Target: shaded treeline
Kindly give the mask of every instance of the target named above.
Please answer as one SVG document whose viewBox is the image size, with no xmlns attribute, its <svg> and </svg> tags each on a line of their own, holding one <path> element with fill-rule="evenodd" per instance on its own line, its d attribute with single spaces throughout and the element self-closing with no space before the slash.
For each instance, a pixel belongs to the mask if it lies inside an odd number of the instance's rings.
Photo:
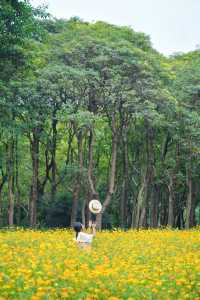
<svg viewBox="0 0 200 300">
<path fill-rule="evenodd" d="M 167 59 L 152 49 L 149 37 L 126 27 L 119 27 L 100 22 L 90 24 L 75 18 L 68 21 L 48 19 L 42 10 L 33 10 L 29 4 L 21 2 L 21 8 L 5 1 L 4 6 L 5 15 L 1 15 L 1 23 L 5 25 L 0 36 L 3 45 L 0 50 L 1 61 L 0 84 L 0 226 L 14 225 L 47 226 L 68 226 L 78 219 L 87 225 L 89 219 L 88 202 L 92 199 L 99 199 L 103 206 L 102 213 L 97 216 L 98 227 L 120 226 L 126 228 L 157 227 L 166 226 L 184 228 L 189 228 L 200 223 L 200 203 L 199 199 L 200 169 L 199 159 L 200 147 L 199 139 L 200 129 L 199 107 L 200 95 L 200 52 L 196 51 L 186 54 L 179 54 Z M 13 38 L 5 40 L 6 31 Z"/>
</svg>

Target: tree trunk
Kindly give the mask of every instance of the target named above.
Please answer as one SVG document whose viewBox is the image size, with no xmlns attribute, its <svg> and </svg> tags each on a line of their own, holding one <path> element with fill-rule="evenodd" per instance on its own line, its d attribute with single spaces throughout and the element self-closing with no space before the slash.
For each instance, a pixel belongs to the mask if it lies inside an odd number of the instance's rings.
<svg viewBox="0 0 200 300">
<path fill-rule="evenodd" d="M 93 158 L 93 153 L 94 139 L 93 128 L 91 128 L 90 131 L 88 146 L 89 150 L 89 154 L 88 161 L 89 161 L 88 168 L 88 180 L 89 186 L 88 195 L 87 199 L 85 216 L 87 226 L 89 223 L 89 219 L 90 221 L 91 217 L 94 222 L 96 220 L 96 216 L 92 215 L 90 211 L 89 210 L 89 203 L 92 199 L 96 199 L 99 200 L 99 195 L 95 187 L 95 181 L 93 177 L 93 167 L 94 163 Z"/>
<path fill-rule="evenodd" d="M 167 196 L 167 192 L 164 188 L 162 191 L 161 205 L 160 210 L 159 226 L 165 226 L 163 227 L 167 226 L 168 218 L 168 204 L 169 198 L 165 197 Z"/>
<path fill-rule="evenodd" d="M 146 206 L 147 188 L 147 176 L 146 171 L 143 179 L 142 184 L 139 191 L 137 199 L 136 216 L 135 222 L 133 221 L 134 226 L 132 227 L 136 228 L 143 227 L 145 224 L 146 210 Z"/>
<path fill-rule="evenodd" d="M 120 219 L 121 227 L 124 228 L 127 224 L 127 211 L 128 185 L 128 181 L 129 173 L 128 175 L 129 170 L 128 153 L 128 147 L 127 132 L 127 128 L 126 123 L 123 127 L 124 131 L 123 129 L 123 175 L 122 194 L 120 206 Z"/>
<path fill-rule="evenodd" d="M 51 173 L 51 200 L 53 201 L 55 200 L 56 190 L 56 155 L 57 137 L 57 127 L 56 110 L 53 114 L 52 127 L 53 137 L 52 135 L 51 153 Z"/>
<path fill-rule="evenodd" d="M 192 168 L 191 163 L 190 161 L 187 171 L 187 184 L 188 190 L 186 204 L 186 217 L 185 228 L 188 229 L 194 226 L 195 224 L 194 218 L 195 214 L 195 206 L 193 194 L 193 187 L 192 172 Z"/>
<path fill-rule="evenodd" d="M 135 228 L 136 226 L 136 221 L 137 209 L 137 205 L 136 201 L 134 201 L 136 199 L 133 199 L 133 204 L 131 215 L 131 228 Z"/>
<path fill-rule="evenodd" d="M 31 228 L 36 226 L 37 214 L 37 210 L 36 212 L 37 207 L 38 197 L 38 186 L 39 160 L 39 129 L 37 128 L 35 129 L 34 129 L 32 138 L 30 141 L 30 147 L 32 162 L 32 177 L 31 192 L 29 204 L 29 218 Z"/>
<path fill-rule="evenodd" d="M 89 184 L 90 192 L 89 194 L 91 198 L 88 200 L 95 199 L 99 200 L 99 195 L 97 191 L 96 190 L 94 181 L 93 176 L 93 152 L 94 140 L 93 129 L 90 129 L 89 142 L 89 157 L 88 174 L 88 180 Z"/>
<path fill-rule="evenodd" d="M 154 190 L 153 179 L 154 181 L 155 156 L 154 158 L 154 143 L 153 145 L 154 139 L 154 129 L 149 125 L 149 121 L 145 119 L 146 141 L 147 140 L 146 146 L 147 164 L 147 168 L 146 181 L 147 185 L 146 192 L 145 214 L 145 217 L 142 222 L 142 217 L 141 220 L 141 226 L 146 227 L 150 226 L 149 225 L 149 220 L 153 218 L 153 216 L 149 214 L 152 213 L 154 211 L 149 209 L 154 206 L 154 201 L 155 201 L 154 197 L 151 197 L 152 194 Z M 153 201 L 153 203 L 150 202 Z"/>
<path fill-rule="evenodd" d="M 6 184 L 7 178 L 7 174 L 4 174 L 3 169 L 1 169 L 2 174 L 2 178 L 0 182 L 0 226 L 4 225 L 3 224 L 3 214 L 2 199 L 2 192 L 5 182 Z"/>
<path fill-rule="evenodd" d="M 154 176 L 153 172 L 154 162 L 153 135 L 153 129 L 149 126 L 149 122 L 145 117 L 144 121 L 144 125 L 146 134 L 146 163 L 145 172 L 143 176 L 142 184 L 138 195 L 137 208 L 135 227 L 137 228 L 142 227 L 146 227 L 148 226 L 147 221 L 149 210 L 149 205 L 151 208 L 151 203 L 149 203 L 149 199 L 148 198 L 151 193 L 150 192 L 152 187 L 153 177 Z"/>
<path fill-rule="evenodd" d="M 73 191 L 72 200 L 72 204 L 71 219 L 71 227 L 73 227 L 74 222 L 76 222 L 77 215 L 78 205 L 78 200 L 80 189 L 80 183 L 77 182 L 74 187 Z"/>
<path fill-rule="evenodd" d="M 9 200 L 8 217 L 8 222 L 9 226 L 13 226 L 14 222 L 14 140 L 15 139 L 11 138 L 7 146 L 7 165 L 8 183 L 8 196 Z"/>
<path fill-rule="evenodd" d="M 3 214 L 2 199 L 2 190 L 0 190 L 0 227 L 4 226 L 3 225 Z"/>
<path fill-rule="evenodd" d="M 21 213 L 20 196 L 21 192 L 20 194 L 19 176 L 19 167 L 18 150 L 18 142 L 16 138 L 15 155 L 15 168 L 16 172 L 15 170 L 16 175 L 15 176 L 16 192 L 16 209 L 17 207 L 16 216 L 16 222 L 19 227 L 20 224 L 21 217 Z"/>
<path fill-rule="evenodd" d="M 51 182 L 50 173 L 52 166 L 52 161 L 50 156 L 49 158 L 50 148 L 49 143 L 47 142 L 45 150 L 45 173 L 44 177 L 39 180 L 38 181 L 38 199 L 42 199 L 43 196 L 45 191 L 45 187 L 48 181 Z"/>
<path fill-rule="evenodd" d="M 134 224 L 133 226 L 134 228 L 138 228 L 139 227 L 139 223 L 141 211 L 141 207 L 142 205 L 145 186 L 145 182 L 143 181 L 139 191 L 137 199 L 137 203 L 136 210 L 135 218 L 134 222 L 132 219 L 132 224 Z"/>
<path fill-rule="evenodd" d="M 114 192 L 115 183 L 116 169 L 117 150 L 117 143 L 118 139 L 117 138 L 117 134 L 116 121 L 114 116 L 113 115 L 112 122 L 112 144 L 111 161 L 111 165 L 109 177 L 109 183 L 108 190 L 106 195 L 105 200 L 102 206 L 102 210 L 101 213 L 98 214 L 96 218 L 96 225 L 98 229 L 101 229 L 102 227 L 102 217 L 104 212 L 105 212 L 111 201 L 111 198 Z"/>
<path fill-rule="evenodd" d="M 152 228 L 156 228 L 158 225 L 158 211 L 159 197 L 159 193 L 157 185 L 154 184 L 152 188 L 151 195 L 150 200 L 151 198 L 150 205 L 150 227 Z"/>
<path fill-rule="evenodd" d="M 85 199 L 84 199 L 81 212 L 82 219 L 82 223 L 84 226 L 85 228 L 87 224 L 87 220 L 85 212 L 87 204 L 87 200 Z"/>
<path fill-rule="evenodd" d="M 78 200 L 80 192 L 82 180 L 83 164 L 83 136 L 81 131 L 80 131 L 77 137 L 78 141 L 78 154 L 79 168 L 78 173 L 76 177 L 75 185 L 73 191 L 72 205 L 71 218 L 71 225 L 72 227 L 75 221 L 76 221 L 78 209 Z"/>
<path fill-rule="evenodd" d="M 187 165 L 186 170 L 186 182 L 188 190 L 187 194 L 186 205 L 186 215 L 185 228 L 188 229 L 194 226 L 195 224 L 195 200 L 193 196 L 194 190 L 194 185 L 192 175 L 192 171 L 193 165 L 192 158 L 191 139 L 191 137 L 188 138 L 189 152 L 189 156 Z"/>
<path fill-rule="evenodd" d="M 174 200 L 173 183 L 173 177 L 171 174 L 169 179 L 170 181 L 168 185 L 169 194 L 168 205 L 168 220 L 167 224 L 169 227 L 173 227 L 174 225 Z"/>
</svg>

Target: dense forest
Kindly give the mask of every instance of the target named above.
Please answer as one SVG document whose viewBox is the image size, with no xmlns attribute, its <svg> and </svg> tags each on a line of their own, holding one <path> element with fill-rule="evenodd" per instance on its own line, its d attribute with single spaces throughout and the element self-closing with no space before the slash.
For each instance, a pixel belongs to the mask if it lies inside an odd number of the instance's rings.
<svg viewBox="0 0 200 300">
<path fill-rule="evenodd" d="M 137 228 L 160 227 L 189 228 L 200 224 L 200 49 L 186 54 L 179 53 L 166 58 L 153 48 L 149 37 L 128 27 L 120 27 L 103 22 L 87 23 L 78 18 L 67 20 L 54 19 L 42 8 L 35 9 L 26 1 L 10 1 L 2 0 L 0 4 L 0 226 L 63 227 L 70 226 L 77 219 L 87 226 L 90 215 L 87 203 L 92 199 L 99 199 L 104 207 L 97 217 L 98 228 Z"/>
</svg>

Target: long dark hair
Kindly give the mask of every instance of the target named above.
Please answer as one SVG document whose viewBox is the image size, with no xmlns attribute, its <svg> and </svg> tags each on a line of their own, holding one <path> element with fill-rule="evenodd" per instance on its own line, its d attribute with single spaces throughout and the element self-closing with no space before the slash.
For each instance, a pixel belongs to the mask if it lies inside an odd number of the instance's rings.
<svg viewBox="0 0 200 300">
<path fill-rule="evenodd" d="M 74 222 L 73 229 L 75 230 L 76 234 L 76 240 L 78 236 L 78 233 L 82 230 L 83 226 L 80 222 L 76 222 L 75 224 Z"/>
</svg>

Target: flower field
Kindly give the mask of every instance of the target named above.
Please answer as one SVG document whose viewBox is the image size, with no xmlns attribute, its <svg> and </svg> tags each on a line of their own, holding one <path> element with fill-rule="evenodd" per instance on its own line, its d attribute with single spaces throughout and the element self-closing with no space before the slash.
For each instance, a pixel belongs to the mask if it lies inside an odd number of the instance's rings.
<svg viewBox="0 0 200 300">
<path fill-rule="evenodd" d="M 111 300 L 124 299 L 200 299 L 200 231 L 196 230 L 188 231 L 153 230 L 129 231 L 125 232 L 119 231 L 97 233 L 92 248 L 88 251 L 78 248 L 73 238 L 73 234 L 70 230 L 40 231 L 18 230 L 16 231 L 0 231 L 0 300 L 20 299 L 24 300 L 29 299 L 33 300 L 42 299 L 107 299 Z"/>
</svg>

